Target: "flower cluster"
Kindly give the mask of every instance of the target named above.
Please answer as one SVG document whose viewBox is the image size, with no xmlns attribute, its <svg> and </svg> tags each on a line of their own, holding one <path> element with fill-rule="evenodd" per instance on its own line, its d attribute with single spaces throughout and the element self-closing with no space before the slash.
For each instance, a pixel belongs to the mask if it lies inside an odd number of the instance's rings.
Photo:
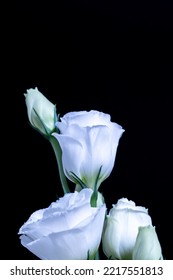
<svg viewBox="0 0 173 280">
<path fill-rule="evenodd" d="M 41 259 L 70 260 L 84 260 L 99 259 L 99 251 L 101 247 L 103 252 L 108 259 L 131 260 L 157 260 L 162 259 L 162 249 L 153 223 L 146 207 L 136 206 L 134 202 L 125 198 L 119 199 L 116 204 L 112 205 L 112 209 L 108 211 L 104 197 L 99 191 L 99 188 L 102 183 L 111 173 L 114 167 L 117 149 L 119 141 L 124 131 L 123 127 L 111 121 L 110 115 L 94 110 L 88 111 L 70 112 L 61 117 L 56 113 L 56 106 L 49 101 L 44 95 L 36 88 L 27 90 L 25 98 L 28 116 L 31 125 L 49 141 L 53 148 L 57 162 L 61 184 L 64 192 L 64 196 L 54 202 L 48 207 L 34 212 L 19 230 L 21 244 Z M 69 181 L 74 183 L 73 191 L 70 191 L 69 185 Z"/>
</svg>

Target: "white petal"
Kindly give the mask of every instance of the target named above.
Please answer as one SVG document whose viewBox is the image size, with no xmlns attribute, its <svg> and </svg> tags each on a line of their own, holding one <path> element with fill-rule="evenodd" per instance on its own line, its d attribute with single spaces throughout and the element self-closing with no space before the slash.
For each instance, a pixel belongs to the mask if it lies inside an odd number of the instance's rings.
<svg viewBox="0 0 173 280">
<path fill-rule="evenodd" d="M 86 111 L 72 112 L 65 114 L 61 120 L 63 122 L 65 122 L 71 125 L 73 124 L 77 124 L 82 127 L 92 126 L 99 125 L 106 125 L 109 121 L 110 123 L 110 115 L 94 110 L 90 110 L 92 111 Z"/>
<path fill-rule="evenodd" d="M 131 209 L 136 211 L 145 212 L 143 213 L 148 213 L 148 209 L 147 209 L 144 207 L 140 206 L 136 206 L 136 204 L 131 200 L 126 199 L 128 198 L 122 198 L 118 200 L 117 204 L 114 204 L 112 209 L 111 212 L 112 216 L 114 211 L 114 210 L 125 209 Z"/>
<path fill-rule="evenodd" d="M 60 135 L 58 135 L 54 133 L 53 136 L 55 136 L 59 142 L 60 145 L 62 150 L 62 160 L 63 164 L 64 172 L 69 179 L 73 181 L 73 180 L 70 174 L 72 172 L 80 178 L 81 178 L 80 172 L 81 162 L 83 161 L 84 155 L 84 150 L 80 142 L 68 136 Z"/>
<path fill-rule="evenodd" d="M 105 227 L 103 234 L 102 241 L 103 251 L 108 258 L 117 259 L 121 259 L 120 250 L 120 235 L 118 229 L 119 226 L 118 221 L 110 217 L 107 217 Z"/>
<path fill-rule="evenodd" d="M 19 229 L 19 234 L 26 234 L 32 238 L 39 238 L 44 235 L 45 237 L 51 233 L 56 232 L 60 232 L 74 227 L 84 221 L 89 217 L 93 215 L 92 210 L 90 206 L 90 199 L 92 190 L 88 189 L 83 189 L 80 193 L 76 192 L 72 194 L 67 194 L 62 198 L 55 203 L 53 203 L 46 209 L 37 211 L 33 213 L 25 224 Z M 60 204 L 64 204 L 64 208 L 52 207 L 54 205 L 58 205 Z M 67 204 L 65 208 L 65 200 L 70 197 L 71 198 L 68 202 L 68 206 Z"/>
</svg>

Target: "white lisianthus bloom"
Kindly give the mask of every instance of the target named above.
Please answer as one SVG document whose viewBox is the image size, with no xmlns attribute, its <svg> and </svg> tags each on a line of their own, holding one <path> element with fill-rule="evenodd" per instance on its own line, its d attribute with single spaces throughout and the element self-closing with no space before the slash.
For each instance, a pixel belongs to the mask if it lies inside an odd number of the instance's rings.
<svg viewBox="0 0 173 280">
<path fill-rule="evenodd" d="M 105 180 L 110 174 L 113 168 L 118 144 L 121 136 L 124 130 L 121 126 L 116 123 L 110 121 L 110 115 L 97 111 L 92 110 L 88 112 L 88 111 L 71 112 L 66 114 L 55 124 L 60 132 L 51 134 L 58 140 L 62 150 L 62 161 L 65 175 L 72 181 L 76 183 L 83 184 L 88 187 L 96 190 L 104 179 Z"/>
<path fill-rule="evenodd" d="M 106 223 L 103 234 L 102 241 L 103 250 L 105 254 L 108 258 L 124 260 L 125 259 L 133 259 L 133 253 L 135 246 L 138 233 L 140 227 L 152 226 L 152 221 L 150 217 L 146 208 L 140 206 L 136 206 L 134 202 L 125 198 L 123 198 L 118 200 L 117 204 L 113 205 L 113 206 L 106 218 Z M 135 255 L 137 256 L 139 254 L 135 248 L 136 252 Z M 143 233 L 141 238 L 139 239 L 143 238 Z M 138 248 L 139 250 L 139 245 Z"/>
<path fill-rule="evenodd" d="M 162 251 L 158 237 L 154 226 L 148 225 L 150 226 L 143 227 L 139 227 L 139 229 L 135 245 L 134 247 L 132 259 L 135 260 L 156 260 L 163 259 L 162 255 Z"/>
<path fill-rule="evenodd" d="M 94 258 L 100 244 L 106 209 L 105 204 L 100 207 L 91 207 L 90 202 L 92 191 L 91 189 L 84 189 L 79 192 L 69 193 L 55 202 L 52 203 L 48 208 L 39 210 L 33 213 L 25 224 L 20 228 L 19 232 L 22 245 L 24 246 L 34 254 L 41 259 L 48 260 L 85 260 Z"/>
<path fill-rule="evenodd" d="M 47 135 L 51 133 L 55 127 L 56 117 L 56 106 L 47 99 L 37 88 L 33 89 L 29 89 L 25 95 L 25 100 L 27 108 L 28 117 L 30 122 L 32 126 L 40 132 L 45 135 Z"/>
</svg>

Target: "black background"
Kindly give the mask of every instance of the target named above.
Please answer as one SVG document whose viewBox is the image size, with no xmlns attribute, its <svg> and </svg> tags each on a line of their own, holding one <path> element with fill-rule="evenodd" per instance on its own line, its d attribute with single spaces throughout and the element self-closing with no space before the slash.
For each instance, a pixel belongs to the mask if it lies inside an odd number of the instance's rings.
<svg viewBox="0 0 173 280">
<path fill-rule="evenodd" d="M 62 116 L 69 111 L 94 109 L 110 114 L 112 120 L 123 126 L 125 130 L 118 147 L 115 166 L 109 178 L 102 183 L 100 189 L 105 197 L 108 209 L 120 198 L 125 197 L 134 201 L 139 205 L 148 208 L 157 232 L 163 251 L 164 258 L 173 260 L 172 221 L 172 90 L 172 27 L 172 6 L 167 2 L 156 4 L 126 1 L 66 1 L 14 1 L 7 9 L 2 30 L 2 66 L 1 78 L 5 85 L 1 93 L 2 103 L 1 133 L 3 141 L 1 155 L 2 166 L 1 195 L 1 230 L 3 247 L 0 251 L 0 259 L 35 259 L 37 258 L 21 245 L 17 234 L 20 227 L 35 210 L 48 207 L 51 202 L 56 200 L 56 195 L 62 195 L 55 158 L 51 146 L 46 140 L 30 127 L 27 116 L 24 95 L 27 89 L 36 87 L 52 102 L 57 104 L 57 111 Z"/>
</svg>

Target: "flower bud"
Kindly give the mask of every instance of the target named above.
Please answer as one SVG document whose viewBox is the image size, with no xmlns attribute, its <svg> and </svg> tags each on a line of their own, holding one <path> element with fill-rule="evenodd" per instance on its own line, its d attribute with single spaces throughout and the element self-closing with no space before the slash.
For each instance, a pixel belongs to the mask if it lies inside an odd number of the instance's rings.
<svg viewBox="0 0 173 280">
<path fill-rule="evenodd" d="M 49 135 L 54 129 L 55 128 L 56 114 L 56 109 L 55 105 L 50 102 L 42 93 L 38 91 L 37 87 L 34 89 L 29 89 L 25 95 L 25 100 L 27 108 L 28 117 L 31 124 L 34 128 L 40 132 L 45 135 Z"/>
<path fill-rule="evenodd" d="M 139 227 L 138 233 L 135 245 L 133 252 L 133 257 L 131 257 L 135 260 L 157 260 L 162 259 L 162 252 L 159 240 L 158 241 L 158 237 L 154 227 L 150 225 L 149 226 L 141 227 Z"/>
<path fill-rule="evenodd" d="M 138 233 L 138 229 L 141 225 L 142 227 L 152 225 L 151 218 L 148 214 L 148 210 L 145 208 L 140 206 L 136 206 L 134 202 L 125 198 L 123 198 L 118 200 L 117 204 L 113 205 L 113 206 L 106 218 L 106 223 L 103 234 L 102 241 L 103 246 L 103 250 L 106 256 L 111 259 L 118 259 L 123 260 L 127 259 L 131 260 L 136 240 Z"/>
</svg>

